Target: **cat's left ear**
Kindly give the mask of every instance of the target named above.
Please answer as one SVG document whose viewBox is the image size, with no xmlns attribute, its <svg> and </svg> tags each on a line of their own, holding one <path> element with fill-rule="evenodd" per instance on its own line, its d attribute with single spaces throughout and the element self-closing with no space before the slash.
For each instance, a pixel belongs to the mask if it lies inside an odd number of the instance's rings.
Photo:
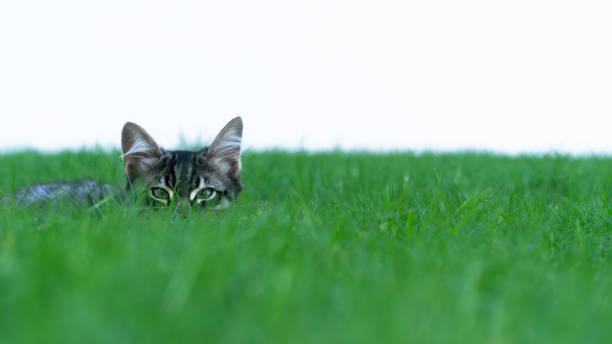
<svg viewBox="0 0 612 344">
<path fill-rule="evenodd" d="M 131 179 L 146 175 L 150 171 L 156 168 L 163 154 L 162 151 L 150 135 L 141 127 L 135 123 L 127 122 L 123 127 L 121 140 L 125 172 L 127 176 Z"/>
<path fill-rule="evenodd" d="M 229 122 L 220 132 L 216 137 L 207 152 L 208 163 L 214 166 L 218 172 L 236 178 L 240 177 L 241 167 L 241 158 L 240 160 L 243 124 L 241 117 L 236 117 Z"/>
</svg>

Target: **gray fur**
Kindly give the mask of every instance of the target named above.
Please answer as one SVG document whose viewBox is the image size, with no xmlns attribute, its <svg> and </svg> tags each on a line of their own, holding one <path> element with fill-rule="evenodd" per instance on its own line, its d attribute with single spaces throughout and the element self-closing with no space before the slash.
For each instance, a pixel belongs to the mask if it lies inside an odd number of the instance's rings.
<svg viewBox="0 0 612 344">
<path fill-rule="evenodd" d="M 79 205 L 92 205 L 107 197 L 113 197 L 124 198 L 124 193 L 119 187 L 111 184 L 101 183 L 91 180 L 81 180 L 83 181 L 63 182 L 56 182 L 36 184 L 20 189 L 14 194 L 13 199 L 15 203 L 18 207 L 25 207 L 35 203 L 41 206 L 50 205 L 54 205 L 63 202 L 70 202 Z"/>
<path fill-rule="evenodd" d="M 166 205 L 173 204 L 183 207 L 204 206 L 211 203 L 218 207 L 226 206 L 228 200 L 233 200 L 243 188 L 239 178 L 241 170 L 240 153 L 243 124 L 241 118 L 237 117 L 228 123 L 217 136 L 210 147 L 205 147 L 198 151 L 163 150 L 144 129 L 136 124 L 128 122 L 123 127 L 121 140 L 126 180 L 126 190 L 149 195 L 146 199 L 156 205 L 162 203 Z M 43 206 L 69 202 L 79 205 L 93 205 L 110 196 L 122 200 L 126 198 L 126 193 L 117 186 L 92 180 L 82 180 L 70 182 L 56 182 L 36 184 L 20 189 L 10 197 L 3 199 L 4 203 L 13 203 L 19 207 L 24 207 L 34 204 Z M 157 199 L 152 193 L 154 189 L 168 195 L 171 200 Z M 199 193 L 208 193 L 205 200 Z"/>
<path fill-rule="evenodd" d="M 205 147 L 198 151 L 170 150 L 162 149 L 143 128 L 133 123 L 126 123 L 122 132 L 122 145 L 125 171 L 127 182 L 127 190 L 135 188 L 141 191 L 153 188 L 162 189 L 170 193 L 173 203 L 184 208 L 192 206 L 196 204 L 205 206 L 207 204 L 195 202 L 189 198 L 204 185 L 206 189 L 214 190 L 218 197 L 213 202 L 218 205 L 225 204 L 227 199 L 234 199 L 242 189 L 242 184 L 240 180 L 241 164 L 240 158 L 241 142 L 243 126 L 241 118 L 237 117 L 228 123 L 216 137 L 210 147 Z M 171 203 L 151 197 L 153 204 L 158 205 Z"/>
</svg>

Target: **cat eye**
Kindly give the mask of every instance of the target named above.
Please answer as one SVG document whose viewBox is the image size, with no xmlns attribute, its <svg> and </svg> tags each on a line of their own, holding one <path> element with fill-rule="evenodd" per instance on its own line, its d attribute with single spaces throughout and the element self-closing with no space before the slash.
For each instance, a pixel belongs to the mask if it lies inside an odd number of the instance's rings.
<svg viewBox="0 0 612 344">
<path fill-rule="evenodd" d="M 217 193 L 215 189 L 209 188 L 205 188 L 201 190 L 197 193 L 196 199 L 197 203 L 205 202 L 210 200 L 214 198 L 215 197 Z"/>
<path fill-rule="evenodd" d="M 170 193 L 166 190 L 160 187 L 152 187 L 150 190 L 150 195 L 153 199 L 166 203 L 171 197 L 170 198 Z"/>
</svg>

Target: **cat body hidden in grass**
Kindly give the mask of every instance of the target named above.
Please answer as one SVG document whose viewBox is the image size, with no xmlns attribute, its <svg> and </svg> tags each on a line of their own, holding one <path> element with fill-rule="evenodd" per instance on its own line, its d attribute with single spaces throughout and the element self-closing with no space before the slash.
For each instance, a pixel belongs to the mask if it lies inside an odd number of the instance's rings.
<svg viewBox="0 0 612 344">
<path fill-rule="evenodd" d="M 81 206 L 91 206 L 114 196 L 122 200 L 141 199 L 155 207 L 171 207 L 184 213 L 195 208 L 212 207 L 224 207 L 239 194 L 243 186 L 240 180 L 241 162 L 240 158 L 243 124 L 240 117 L 236 117 L 223 128 L 210 145 L 197 151 L 179 150 L 166 150 L 160 147 L 150 135 L 139 125 L 129 122 L 124 125 L 121 136 L 122 155 L 126 180 L 126 184 L 124 189 L 112 184 L 98 182 L 93 180 L 65 181 L 36 184 L 18 190 L 8 201 L 12 201 L 21 208 L 34 204 L 43 206 L 58 204 L 66 202 Z"/>
</svg>

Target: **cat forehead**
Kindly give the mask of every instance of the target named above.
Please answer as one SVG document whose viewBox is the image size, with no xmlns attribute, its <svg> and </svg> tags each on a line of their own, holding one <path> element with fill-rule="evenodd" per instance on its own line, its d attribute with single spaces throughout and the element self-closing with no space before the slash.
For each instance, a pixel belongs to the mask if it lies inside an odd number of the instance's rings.
<svg viewBox="0 0 612 344">
<path fill-rule="evenodd" d="M 206 165 L 205 159 L 199 158 L 199 152 L 195 151 L 165 151 L 160 162 L 160 167 L 163 174 L 170 175 L 173 182 L 181 182 L 193 179 L 197 176 L 202 174 Z"/>
<path fill-rule="evenodd" d="M 183 160 L 190 159 L 199 154 L 201 152 L 199 151 L 178 150 L 165 150 L 164 152 L 164 156 L 174 158 L 179 160 Z"/>
<path fill-rule="evenodd" d="M 205 159 L 197 159 L 200 158 L 204 158 L 206 154 L 202 151 L 197 151 L 176 150 L 172 151 L 164 151 L 164 154 L 162 158 L 162 164 L 169 166 L 172 165 L 191 165 L 196 164 L 201 165 L 205 164 Z"/>
</svg>

